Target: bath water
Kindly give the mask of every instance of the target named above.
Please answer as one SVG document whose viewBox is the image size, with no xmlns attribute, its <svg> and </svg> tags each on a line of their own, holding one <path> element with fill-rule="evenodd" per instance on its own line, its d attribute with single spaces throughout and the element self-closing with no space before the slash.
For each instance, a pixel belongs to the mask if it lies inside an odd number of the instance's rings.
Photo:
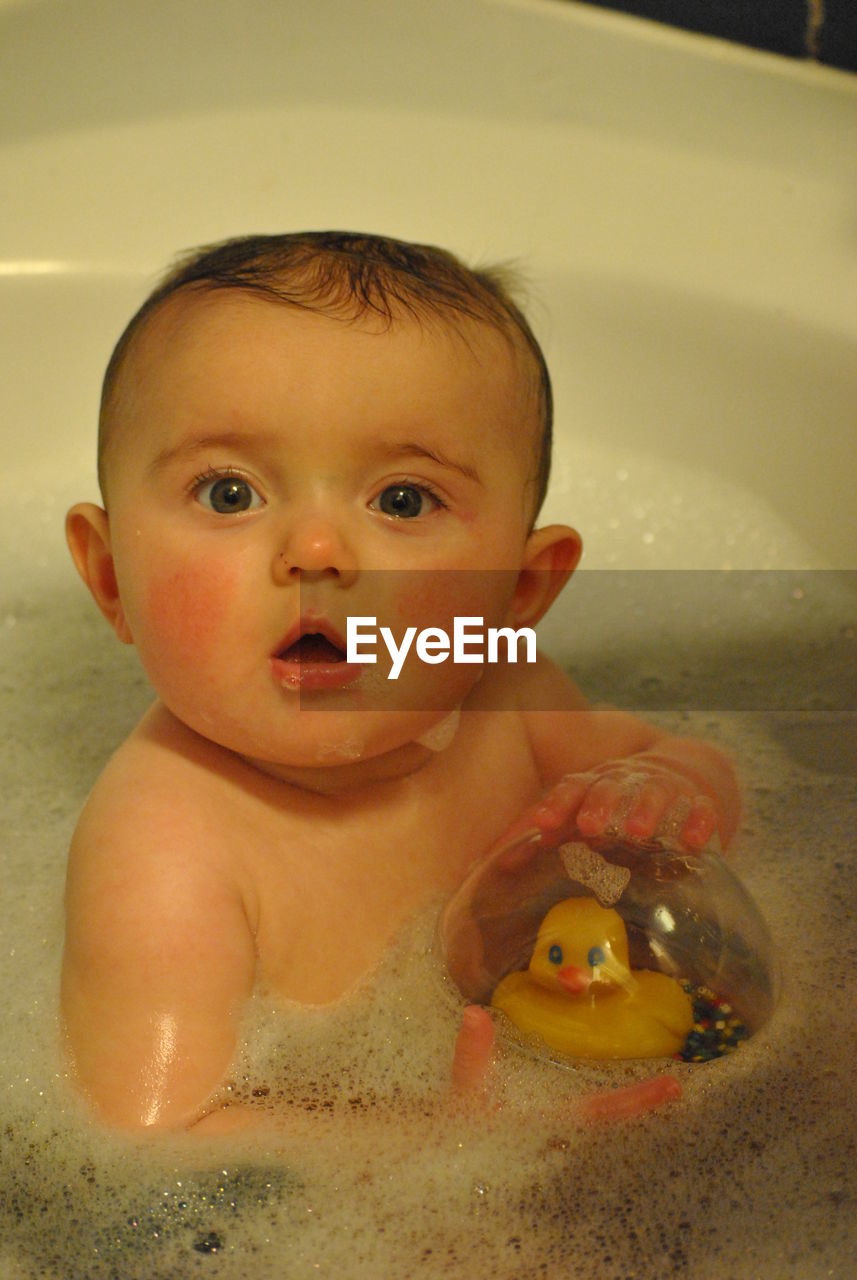
<svg viewBox="0 0 857 1280">
<path fill-rule="evenodd" d="M 57 1003 L 65 851 L 87 789 L 152 697 L 130 651 L 117 645 L 67 566 L 56 533 L 68 493 L 34 495 L 6 540 L 11 551 L 0 614 L 4 735 L 0 744 L 4 784 L 0 1197 L 0 1275 L 11 1280 L 200 1276 L 286 1280 L 322 1275 L 371 1280 L 470 1275 L 520 1280 L 530 1277 L 816 1277 L 849 1275 L 857 1248 L 857 1123 L 854 1105 L 854 1010 L 857 1000 L 854 653 L 857 610 L 849 583 L 816 574 L 775 584 L 757 636 L 721 635 L 721 675 L 692 706 L 666 694 L 677 671 L 692 688 L 695 661 L 686 636 L 661 637 L 636 665 L 634 628 L 617 624 L 623 643 L 611 650 L 580 637 L 580 618 L 569 613 L 569 659 L 583 685 L 605 698 L 616 681 L 627 705 L 646 706 L 664 727 L 718 741 L 735 756 L 744 782 L 746 809 L 730 862 L 761 906 L 775 940 L 783 989 L 773 1018 L 733 1054 L 706 1064 L 668 1064 L 684 1085 L 682 1100 L 646 1117 L 606 1127 L 584 1126 L 574 1112 L 576 1098 L 654 1073 L 658 1065 L 625 1063 L 555 1068 L 501 1044 L 495 1072 L 500 1107 L 474 1116 L 437 1118 L 461 1010 L 433 943 L 437 910 L 412 923 L 379 971 L 339 1006 L 311 1010 L 273 1005 L 260 993 L 250 1008 L 228 1093 L 262 1110 L 293 1115 L 294 1135 L 219 1140 L 135 1139 L 106 1135 L 91 1125 L 68 1083 L 58 1046 Z M 733 672 L 738 660 L 746 670 L 748 647 L 764 653 L 765 696 L 754 703 Z M 818 623 L 798 653 L 790 643 L 804 606 Z M 692 592 L 690 576 L 672 584 Z"/>
</svg>

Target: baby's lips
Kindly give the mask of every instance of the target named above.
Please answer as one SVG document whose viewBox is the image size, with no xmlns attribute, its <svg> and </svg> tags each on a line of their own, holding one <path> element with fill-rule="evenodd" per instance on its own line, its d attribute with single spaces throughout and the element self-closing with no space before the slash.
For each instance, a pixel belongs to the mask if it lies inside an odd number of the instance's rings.
<svg viewBox="0 0 857 1280">
<path fill-rule="evenodd" d="M 273 659 L 283 660 L 305 637 L 319 637 L 318 645 L 325 642 L 342 656 L 334 658 L 337 662 L 344 660 L 346 653 L 346 641 L 337 628 L 325 616 L 306 611 L 289 629 L 271 655 Z"/>
<path fill-rule="evenodd" d="M 345 661 L 345 652 L 320 632 L 304 633 L 300 638 L 277 656 L 284 661 L 295 661 L 301 663 L 337 663 Z"/>
<path fill-rule="evenodd" d="M 290 692 L 321 693 L 342 688 L 355 683 L 364 672 L 360 664 L 348 663 L 345 642 L 336 627 L 325 618 L 314 614 L 305 614 L 290 628 L 270 657 L 271 670 L 275 681 L 283 689 Z"/>
</svg>

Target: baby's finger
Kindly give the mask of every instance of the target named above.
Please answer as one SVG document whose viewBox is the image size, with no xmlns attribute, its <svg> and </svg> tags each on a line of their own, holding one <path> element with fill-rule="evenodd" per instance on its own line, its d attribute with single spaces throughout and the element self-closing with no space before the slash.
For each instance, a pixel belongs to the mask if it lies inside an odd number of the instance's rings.
<svg viewBox="0 0 857 1280">
<path fill-rule="evenodd" d="M 576 816 L 582 801 L 593 784 L 593 777 L 589 774 L 570 774 L 562 778 L 542 799 L 536 807 L 533 815 L 537 826 L 544 832 L 553 832 L 560 827 L 568 820 Z"/>
<path fill-rule="evenodd" d="M 607 1122 L 630 1119 L 682 1097 L 682 1087 L 675 1075 L 663 1074 L 630 1086 L 600 1092 L 583 1099 L 579 1106 L 579 1112 L 584 1120 L 591 1122 Z"/>
<path fill-rule="evenodd" d="M 687 848 L 696 850 L 704 847 L 711 839 L 717 829 L 717 814 L 713 803 L 709 797 L 703 795 L 695 797 L 690 811 L 681 828 L 681 840 Z"/>
<path fill-rule="evenodd" d="M 463 1011 L 461 1027 L 456 1041 L 451 1072 L 450 1099 L 454 1105 L 470 1105 L 485 1098 L 493 1053 L 495 1038 L 495 1027 L 486 1009 L 478 1005 L 470 1005 Z"/>
<path fill-rule="evenodd" d="M 651 778 L 642 787 L 632 801 L 624 822 L 624 829 L 629 836 L 639 839 L 647 839 L 653 836 L 674 803 L 675 797 L 675 788 L 665 785 L 655 778 Z"/>
<path fill-rule="evenodd" d="M 622 781 L 610 776 L 604 776 L 591 783 L 578 809 L 576 818 L 577 828 L 583 836 L 598 836 L 617 824 L 617 820 L 621 818 L 627 807 L 627 787 Z"/>
<path fill-rule="evenodd" d="M 568 823 L 569 835 L 573 834 L 577 810 L 592 781 L 592 775 L 566 775 L 546 793 L 539 802 L 517 819 L 493 848 L 492 855 L 498 868 L 508 872 L 518 872 L 536 856 L 541 846 L 541 836 L 549 836 L 553 842 L 561 838 L 563 825 Z"/>
<path fill-rule="evenodd" d="M 517 873 L 529 864 L 536 856 L 539 850 L 542 832 L 536 825 L 534 815 L 530 812 L 512 826 L 492 849 L 491 858 L 496 869 L 511 874 Z"/>
</svg>

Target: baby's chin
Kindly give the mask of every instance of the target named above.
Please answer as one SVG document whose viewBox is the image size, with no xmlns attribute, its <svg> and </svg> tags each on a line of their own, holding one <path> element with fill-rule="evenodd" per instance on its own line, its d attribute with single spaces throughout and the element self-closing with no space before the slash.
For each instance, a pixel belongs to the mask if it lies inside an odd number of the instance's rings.
<svg viewBox="0 0 857 1280">
<path fill-rule="evenodd" d="M 358 717 L 325 712 L 303 713 L 313 716 L 314 724 L 307 727 L 299 760 L 294 758 L 293 763 L 307 763 L 320 766 L 345 764 L 374 759 L 419 748 L 439 751 L 448 745 L 454 735 L 459 713 L 457 709 L 451 713 L 444 711 L 378 711 L 364 712 Z"/>
<path fill-rule="evenodd" d="M 321 744 L 312 756 L 307 753 L 301 761 L 293 763 L 242 756 L 244 763 L 269 776 L 299 789 L 332 796 L 403 778 L 420 770 L 433 756 L 432 750 L 412 740 L 392 749 L 371 754 L 359 739 L 345 739 L 335 743 Z"/>
<path fill-rule="evenodd" d="M 266 736 L 250 727 L 222 723 L 214 726 L 209 719 L 189 726 L 198 733 L 272 776 L 290 777 L 296 771 L 334 769 L 377 761 L 391 775 L 409 770 L 449 745 L 454 737 L 458 721 L 458 711 L 336 711 L 301 709 L 285 731 Z"/>
<path fill-rule="evenodd" d="M 445 750 L 451 743 L 457 731 L 460 718 L 460 709 L 456 707 L 452 712 L 409 713 L 405 712 L 373 713 L 382 722 L 373 725 L 371 731 L 344 733 L 336 737 L 327 737 L 317 742 L 315 764 L 323 766 L 345 764 L 374 759 L 400 752 L 410 751 L 415 747 L 435 753 Z"/>
</svg>

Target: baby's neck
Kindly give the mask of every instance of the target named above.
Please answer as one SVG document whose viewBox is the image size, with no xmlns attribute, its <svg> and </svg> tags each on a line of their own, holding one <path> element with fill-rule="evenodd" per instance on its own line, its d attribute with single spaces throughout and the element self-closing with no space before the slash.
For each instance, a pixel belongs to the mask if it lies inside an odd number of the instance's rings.
<svg viewBox="0 0 857 1280">
<path fill-rule="evenodd" d="M 406 777 L 420 771 L 435 757 L 435 752 L 415 742 L 410 742 L 399 748 L 376 757 L 334 765 L 318 766 L 290 766 L 242 756 L 247 764 L 263 773 L 297 789 L 324 796 L 342 795 Z"/>
</svg>

